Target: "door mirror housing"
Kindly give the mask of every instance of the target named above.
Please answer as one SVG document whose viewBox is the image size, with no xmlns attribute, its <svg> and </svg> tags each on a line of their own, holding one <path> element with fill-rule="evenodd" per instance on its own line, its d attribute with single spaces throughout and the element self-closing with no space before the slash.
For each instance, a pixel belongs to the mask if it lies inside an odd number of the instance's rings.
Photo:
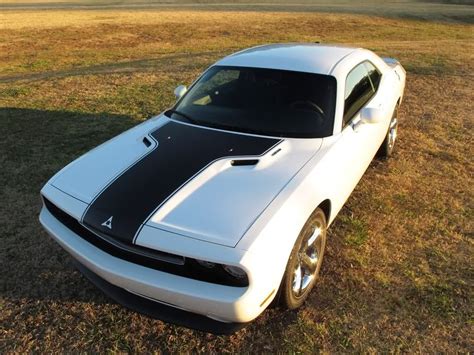
<svg viewBox="0 0 474 355">
<path fill-rule="evenodd" d="M 383 112 L 381 109 L 377 108 L 364 108 L 361 110 L 360 117 L 362 122 L 371 124 L 381 122 L 383 119 Z"/>
<path fill-rule="evenodd" d="M 178 100 L 179 99 L 187 92 L 187 87 L 184 85 L 180 85 L 174 90 L 174 94 Z"/>
</svg>

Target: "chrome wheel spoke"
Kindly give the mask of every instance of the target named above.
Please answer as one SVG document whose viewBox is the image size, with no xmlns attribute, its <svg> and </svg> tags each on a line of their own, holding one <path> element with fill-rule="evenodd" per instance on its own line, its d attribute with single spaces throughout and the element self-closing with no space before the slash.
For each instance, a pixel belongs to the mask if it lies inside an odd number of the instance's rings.
<svg viewBox="0 0 474 355">
<path fill-rule="evenodd" d="M 396 128 L 396 127 L 398 123 L 396 118 L 393 118 L 391 121 L 390 125 L 390 129 L 392 129 Z"/>
<path fill-rule="evenodd" d="M 313 275 L 307 275 L 307 276 L 303 278 L 301 288 L 301 290 L 305 290 L 310 284 L 314 277 Z"/>
<path fill-rule="evenodd" d="M 301 260 L 301 262 L 305 269 L 311 274 L 315 272 L 317 265 L 318 257 L 316 251 L 314 254 L 314 257 L 310 257 L 310 256 L 306 254 L 302 255 Z"/>
<path fill-rule="evenodd" d="M 293 274 L 292 287 L 293 294 L 296 296 L 301 296 L 312 283 L 314 281 L 319 262 L 319 256 L 322 251 L 322 238 L 324 231 L 320 226 L 316 226 L 311 235 L 304 239 L 303 240 L 297 255 L 297 264 Z"/>
<path fill-rule="evenodd" d="M 311 236 L 308 240 L 307 245 L 307 247 L 309 247 L 317 242 L 317 240 L 321 235 L 322 231 L 320 227 L 316 227 Z"/>
<path fill-rule="evenodd" d="M 393 149 L 394 144 L 397 137 L 397 131 L 398 123 L 397 118 L 392 118 L 390 125 L 388 141 L 388 145 L 390 149 Z"/>
<path fill-rule="evenodd" d="M 298 266 L 294 273 L 293 284 L 292 288 L 294 293 L 297 295 L 299 295 L 301 291 L 302 287 L 303 278 L 302 271 L 303 273 L 301 266 L 298 265 Z"/>
</svg>

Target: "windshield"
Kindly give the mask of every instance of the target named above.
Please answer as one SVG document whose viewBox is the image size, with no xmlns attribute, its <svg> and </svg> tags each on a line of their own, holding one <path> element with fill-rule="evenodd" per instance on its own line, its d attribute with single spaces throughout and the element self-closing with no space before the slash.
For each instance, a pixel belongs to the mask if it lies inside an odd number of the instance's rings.
<svg viewBox="0 0 474 355">
<path fill-rule="evenodd" d="M 282 70 L 242 67 L 214 66 L 209 69 L 190 89 L 169 113 L 172 118 L 207 126 L 244 132 L 275 136 L 292 137 L 319 138 L 331 135 L 333 130 L 336 90 L 336 80 L 333 76 Z"/>
</svg>

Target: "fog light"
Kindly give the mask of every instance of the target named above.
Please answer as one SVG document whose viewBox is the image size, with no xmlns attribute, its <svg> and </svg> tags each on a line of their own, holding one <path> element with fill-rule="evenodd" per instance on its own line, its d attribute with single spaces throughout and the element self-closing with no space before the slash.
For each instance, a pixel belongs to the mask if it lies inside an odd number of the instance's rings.
<svg viewBox="0 0 474 355">
<path fill-rule="evenodd" d="M 229 274 L 234 277 L 238 279 L 243 279 L 246 277 L 246 273 L 241 268 L 233 266 L 227 265 L 223 265 L 224 270 Z"/>
</svg>

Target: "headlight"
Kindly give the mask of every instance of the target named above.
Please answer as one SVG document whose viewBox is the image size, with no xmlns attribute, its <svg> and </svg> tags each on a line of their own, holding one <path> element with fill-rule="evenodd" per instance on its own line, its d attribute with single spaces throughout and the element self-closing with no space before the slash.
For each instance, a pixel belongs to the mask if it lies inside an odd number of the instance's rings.
<svg viewBox="0 0 474 355">
<path fill-rule="evenodd" d="M 233 266 L 227 265 L 223 265 L 223 269 L 232 276 L 238 279 L 244 279 L 246 276 L 246 274 L 241 268 Z"/>
<path fill-rule="evenodd" d="M 188 258 L 186 262 L 193 274 L 200 274 L 199 279 L 213 283 L 216 283 L 231 286 L 244 287 L 248 286 L 248 278 L 246 272 L 242 269 L 240 267 L 222 264 L 196 259 L 192 259 Z"/>
</svg>

